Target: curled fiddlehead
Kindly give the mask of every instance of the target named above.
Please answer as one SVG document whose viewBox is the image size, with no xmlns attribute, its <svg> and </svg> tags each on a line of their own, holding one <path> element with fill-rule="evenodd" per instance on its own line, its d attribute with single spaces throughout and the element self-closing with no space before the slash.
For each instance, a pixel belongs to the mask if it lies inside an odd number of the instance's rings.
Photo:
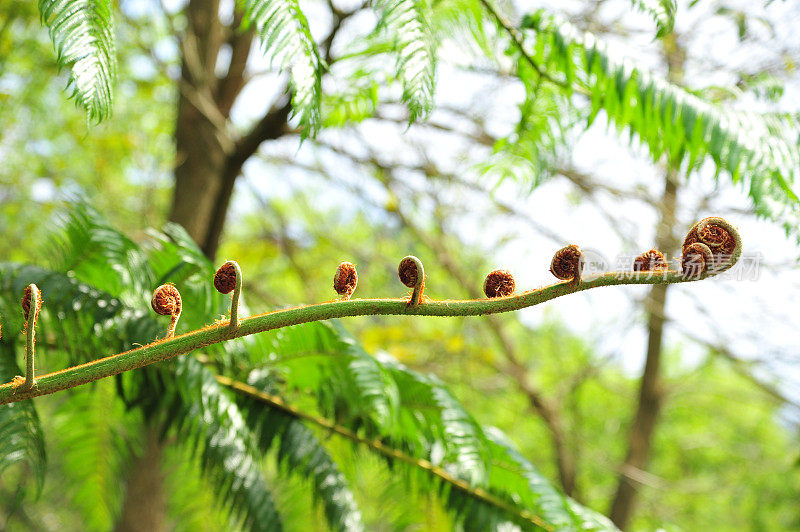
<svg viewBox="0 0 800 532">
<path fill-rule="evenodd" d="M 644 253 L 643 253 L 634 259 L 633 270 L 636 271 L 662 271 L 668 269 L 668 264 L 663 254 L 664 253 L 654 248 Z"/>
<path fill-rule="evenodd" d="M 154 311 L 160 315 L 167 315 L 171 316 L 171 320 L 170 325 L 167 331 L 167 339 L 174 336 L 175 329 L 182 310 L 182 303 L 180 294 L 177 288 L 173 284 L 169 283 L 160 286 L 154 290 L 151 305 Z"/>
<path fill-rule="evenodd" d="M 705 256 L 706 250 L 694 245 L 700 244 L 706 247 L 712 256 L 706 263 L 705 269 L 701 274 L 713 275 L 724 271 L 732 267 L 739 259 L 742 249 L 742 241 L 737 229 L 731 224 L 721 217 L 708 217 L 696 223 L 688 232 L 682 247 L 683 263 L 690 259 L 697 262 L 701 256 Z"/>
<path fill-rule="evenodd" d="M 575 244 L 563 247 L 555 253 L 551 262 L 550 272 L 560 280 L 571 280 L 575 285 L 580 284 L 582 271 L 584 266 L 584 256 L 582 250 Z"/>
<path fill-rule="evenodd" d="M 357 287 L 358 277 L 355 264 L 348 262 L 343 262 L 338 265 L 333 282 L 333 287 L 342 300 L 349 300 Z"/>
<path fill-rule="evenodd" d="M 398 268 L 398 274 L 399 278 L 404 285 L 413 289 L 408 305 L 418 305 L 421 300 L 425 282 L 425 275 L 422 263 L 416 256 L 406 256 L 400 262 Z"/>
<path fill-rule="evenodd" d="M 227 294 L 233 292 L 231 301 L 230 314 L 230 320 L 229 324 L 232 329 L 236 329 L 239 325 L 239 316 L 238 318 L 239 302 L 243 284 L 241 268 L 236 261 L 227 261 L 217 270 L 214 276 L 214 286 L 217 291 L 223 294 Z"/>
<path fill-rule="evenodd" d="M 484 282 L 483 288 L 484 292 L 488 298 L 493 298 L 510 296 L 515 291 L 515 282 L 513 276 L 506 270 L 494 270 L 488 274 Z"/>
<path fill-rule="evenodd" d="M 696 242 L 685 247 L 683 253 L 681 260 L 681 271 L 685 278 L 696 279 L 711 272 L 713 267 L 714 259 L 713 253 L 707 244 Z"/>
</svg>

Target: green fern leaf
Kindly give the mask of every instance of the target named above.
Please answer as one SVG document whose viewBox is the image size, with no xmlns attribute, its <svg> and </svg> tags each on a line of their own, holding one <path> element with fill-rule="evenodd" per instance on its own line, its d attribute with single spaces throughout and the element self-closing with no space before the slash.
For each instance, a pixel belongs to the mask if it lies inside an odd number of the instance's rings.
<svg viewBox="0 0 800 532">
<path fill-rule="evenodd" d="M 0 406 L 0 476 L 12 465 L 22 463 L 28 466 L 33 475 L 37 492 L 41 492 L 46 470 L 46 459 L 44 438 L 38 416 L 32 401 L 22 401 Z M 21 374 L 16 366 L 13 343 L 3 340 L 0 344 L 0 376 L 3 382 L 10 382 L 14 376 Z"/>
<path fill-rule="evenodd" d="M 676 4 L 674 0 L 631 0 L 632 6 L 637 10 L 651 16 L 656 23 L 657 29 L 656 37 L 660 38 L 672 32 L 674 27 Z"/>
<path fill-rule="evenodd" d="M 49 27 L 50 34 L 57 51 L 59 65 L 63 66 L 71 64 L 70 84 L 77 103 L 85 109 L 91 120 L 101 121 L 111 114 L 114 87 L 117 73 L 117 63 L 113 30 L 113 9 L 111 0 L 39 0 L 39 9 L 43 23 Z"/>
<path fill-rule="evenodd" d="M 109 530 L 113 528 L 121 504 L 121 494 L 119 487 L 124 480 L 123 465 L 131 457 L 123 437 L 125 430 L 122 406 L 115 393 L 113 381 L 101 381 L 91 387 L 81 388 L 71 393 L 70 400 L 61 403 L 54 415 L 53 428 L 59 436 L 54 441 L 59 454 L 58 475 L 71 487 L 69 495 L 72 506 L 79 510 L 86 530 Z"/>
<path fill-rule="evenodd" d="M 315 435 L 299 420 L 281 411 L 267 407 L 251 398 L 244 398 L 239 402 L 247 413 L 248 425 L 258 437 L 259 444 L 264 454 L 277 443 L 277 459 L 284 464 L 287 472 L 299 474 L 311 480 L 315 497 L 323 504 L 326 518 L 332 529 L 344 531 L 358 531 L 364 529 L 362 518 L 346 480 L 335 463 Z M 269 372 L 264 370 L 254 370 L 248 378 L 248 384 L 267 393 L 276 394 L 273 375 Z"/>
<path fill-rule="evenodd" d="M 575 71 L 575 84 L 589 94 L 592 104 L 591 120 L 601 108 L 620 132 L 627 129 L 648 147 L 653 158 L 657 160 L 663 155 L 671 166 L 684 169 L 688 173 L 697 170 L 706 159 L 712 161 L 718 173 L 724 170 L 734 182 L 744 182 L 757 214 L 782 221 L 787 231 L 797 233 L 800 226 L 800 193 L 796 182 L 800 173 L 800 139 L 797 132 L 797 119 L 731 109 L 712 104 L 677 86 L 654 78 L 624 60 L 612 57 L 601 42 L 589 33 L 582 34 L 570 24 L 540 13 L 525 17 L 522 26 L 536 31 L 525 44 L 534 50 L 543 50 L 538 56 L 549 73 L 561 83 L 568 84 L 568 71 Z"/>
<path fill-rule="evenodd" d="M 338 325 L 318 322 L 294 326 L 272 333 L 274 357 L 269 366 L 279 373 L 287 388 L 301 390 L 315 397 L 321 413 L 354 432 L 363 432 L 366 436 L 439 468 L 475 489 L 481 487 L 500 499 L 509 507 L 499 506 L 481 499 L 403 461 L 383 456 L 398 478 L 404 479 L 408 487 L 439 494 L 446 507 L 467 530 L 499 529 L 514 525 L 526 530 L 535 528 L 529 520 L 521 517 L 527 513 L 538 516 L 551 525 L 596 530 L 614 530 L 613 526 L 589 510 L 577 506 L 558 491 L 494 431 L 485 431 L 466 411 L 438 379 L 414 372 L 385 356 L 377 360 L 365 352 Z"/>
<path fill-rule="evenodd" d="M 395 40 L 395 48 L 398 54 L 398 76 L 402 84 L 403 90 L 402 98 L 410 110 L 409 123 L 425 117 L 432 110 L 435 85 L 435 62 L 434 45 L 428 20 L 423 11 L 422 4 L 411 0 L 374 0 L 373 4 L 381 15 L 381 23 Z"/>
<path fill-rule="evenodd" d="M 307 19 L 296 0 L 238 0 L 245 13 L 246 21 L 254 26 L 259 37 L 265 53 L 270 59 L 291 72 L 293 113 L 298 117 L 304 136 L 313 136 L 320 125 L 321 77 L 323 67 L 316 44 L 311 34 Z"/>
<path fill-rule="evenodd" d="M 248 530 L 275 532 L 282 530 L 282 523 L 261 469 L 256 437 L 246 423 L 244 415 L 207 368 L 191 357 L 179 357 L 168 364 L 172 368 L 146 367 L 148 387 L 141 390 L 145 411 L 166 416 L 168 430 L 177 433 L 179 441 L 199 456 L 203 469 L 217 492 L 219 499 Z"/>
</svg>

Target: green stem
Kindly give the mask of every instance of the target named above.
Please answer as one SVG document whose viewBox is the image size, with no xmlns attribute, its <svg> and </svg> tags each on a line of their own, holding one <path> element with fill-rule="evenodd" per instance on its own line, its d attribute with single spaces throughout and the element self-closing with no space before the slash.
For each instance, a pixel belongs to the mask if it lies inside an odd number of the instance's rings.
<svg viewBox="0 0 800 532">
<path fill-rule="evenodd" d="M 478 0 L 492 17 L 500 28 L 507 33 L 525 61 L 538 73 L 539 79 L 545 79 L 553 84 L 568 90 L 573 90 L 589 97 L 589 91 L 585 88 L 579 85 L 571 86 L 567 81 L 559 80 L 550 75 L 531 55 L 525 48 L 523 35 L 510 21 L 495 8 L 489 0 Z"/>
<path fill-rule="evenodd" d="M 680 283 L 708 278 L 711 274 L 689 279 L 676 270 L 653 272 L 613 272 L 585 278 L 578 285 L 568 281 L 504 298 L 494 299 L 425 301 L 413 306 L 405 299 L 372 299 L 338 300 L 274 311 L 243 319 L 235 331 L 227 324 L 213 325 L 181 335 L 157 341 L 144 346 L 38 377 L 36 388 L 23 391 L 9 383 L 0 386 L 0 404 L 7 403 L 53 393 L 169 359 L 205 346 L 236 338 L 303 323 L 343 317 L 369 315 L 468 316 L 509 312 L 539 304 L 561 296 L 598 287 L 619 285 Z"/>
<path fill-rule="evenodd" d="M 32 390 L 36 382 L 35 376 L 34 361 L 35 333 L 35 327 L 41 303 L 41 294 L 38 288 L 35 284 L 29 284 L 30 296 L 28 316 L 26 326 L 26 367 L 25 380 L 17 389 L 18 392 L 26 392 Z"/>
<path fill-rule="evenodd" d="M 408 305 L 415 306 L 420 304 L 425 283 L 425 274 L 423 265 L 420 259 L 415 256 L 410 255 L 401 260 L 411 259 L 415 263 L 417 270 L 416 282 L 415 282 L 410 300 Z"/>
<path fill-rule="evenodd" d="M 237 261 L 227 261 L 234 267 L 236 276 L 236 283 L 232 295 L 230 314 L 230 323 L 229 325 L 232 330 L 238 329 L 239 325 L 239 319 L 238 315 L 240 295 L 242 290 L 243 282 L 242 271 Z"/>
<path fill-rule="evenodd" d="M 435 466 L 428 461 L 409 455 L 398 449 L 388 446 L 379 440 L 366 438 L 361 436 L 347 428 L 336 424 L 328 419 L 310 414 L 300 410 L 293 406 L 286 403 L 281 397 L 264 392 L 252 386 L 221 375 L 216 375 L 217 381 L 239 394 L 246 396 L 268 405 L 293 417 L 309 422 L 354 442 L 365 446 L 371 450 L 389 458 L 399 460 L 426 472 L 431 475 L 481 501 L 501 509 L 521 519 L 548 530 L 554 529 L 539 517 L 528 511 L 514 506 L 481 488 L 471 486 L 468 482 L 453 476 L 440 467 Z"/>
</svg>

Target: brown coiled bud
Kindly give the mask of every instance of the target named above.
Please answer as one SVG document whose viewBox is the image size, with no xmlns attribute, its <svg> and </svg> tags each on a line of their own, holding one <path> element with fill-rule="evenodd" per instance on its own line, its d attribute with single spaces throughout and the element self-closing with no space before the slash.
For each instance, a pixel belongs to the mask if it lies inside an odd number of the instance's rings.
<svg viewBox="0 0 800 532">
<path fill-rule="evenodd" d="M 515 291 L 515 282 L 511 273 L 506 270 L 494 270 L 487 275 L 483 287 L 484 293 L 490 298 L 504 297 L 509 296 Z"/>
<path fill-rule="evenodd" d="M 721 217 L 708 217 L 695 224 L 688 233 L 683 243 L 683 255 L 686 255 L 688 247 L 696 243 L 705 244 L 713 254 L 713 260 L 707 264 L 710 272 L 713 264 L 713 270 L 717 272 L 729 268 L 738 257 L 737 246 L 741 246 L 741 239 L 735 227 Z"/>
<path fill-rule="evenodd" d="M 579 281 L 584 265 L 584 258 L 581 249 L 576 245 L 569 245 L 556 252 L 552 260 L 550 270 L 553 275 L 562 280 L 572 280 Z"/>
<path fill-rule="evenodd" d="M 656 271 L 669 269 L 663 253 L 654 248 L 640 255 L 634 260 L 633 269 L 635 271 Z"/>
<path fill-rule="evenodd" d="M 356 267 L 353 263 L 347 262 L 342 262 L 338 267 L 333 282 L 333 287 L 336 292 L 345 299 L 349 299 L 354 292 L 357 286 L 358 279 Z"/>
<path fill-rule="evenodd" d="M 215 273 L 213 283 L 216 290 L 223 294 L 227 294 L 233 291 L 237 282 L 235 265 L 229 261 L 222 265 Z"/>
<path fill-rule="evenodd" d="M 151 305 L 155 312 L 161 315 L 180 315 L 182 306 L 181 297 L 177 288 L 173 284 L 169 283 L 160 286 L 154 290 Z"/>
<path fill-rule="evenodd" d="M 400 261 L 398 269 L 398 274 L 399 278 L 404 285 L 412 289 L 416 285 L 418 278 L 418 269 L 416 263 L 413 259 L 407 257 Z"/>
<path fill-rule="evenodd" d="M 32 290 L 30 285 L 26 287 L 23 298 L 21 300 L 21 304 L 23 311 L 26 324 L 29 317 L 30 310 L 31 306 Z M 36 303 L 36 315 L 41 309 L 42 302 L 40 297 Z"/>
<path fill-rule="evenodd" d="M 685 247 L 684 250 L 681 263 L 683 276 L 692 278 L 700 276 L 709 271 L 714 259 L 711 249 L 705 243 L 695 242 Z"/>
</svg>

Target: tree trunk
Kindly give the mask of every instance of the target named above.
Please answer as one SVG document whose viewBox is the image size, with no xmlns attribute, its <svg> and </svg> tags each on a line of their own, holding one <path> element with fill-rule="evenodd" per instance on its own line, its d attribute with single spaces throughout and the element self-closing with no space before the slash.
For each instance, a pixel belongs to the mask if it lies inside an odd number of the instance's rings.
<svg viewBox="0 0 800 532">
<path fill-rule="evenodd" d="M 191 0 L 186 8 L 187 27 L 181 46 L 183 55 L 175 135 L 177 161 L 173 202 L 169 219 L 182 225 L 196 242 L 203 243 L 209 231 L 209 223 L 222 189 L 222 177 L 226 161 L 226 154 L 220 141 L 218 128 L 197 107 L 198 98 L 213 96 L 217 82 L 214 72 L 222 34 L 219 19 L 219 0 Z M 158 532 L 166 530 L 166 500 L 161 460 L 164 444 L 159 440 L 156 428 L 149 424 L 143 455 L 136 458 L 126 480 L 126 490 L 119 520 L 115 529 L 119 532 L 132 532 L 137 531 Z"/>
<path fill-rule="evenodd" d="M 158 432 L 154 427 L 150 427 L 147 433 L 144 449 L 141 456 L 136 457 L 131 465 L 131 469 L 127 478 L 125 496 L 120 517 L 115 529 L 116 532 L 158 532 L 166 530 L 166 499 L 164 491 L 162 467 L 161 461 L 163 453 L 162 443 L 159 439 Z"/>
<path fill-rule="evenodd" d="M 202 246 L 206 241 L 216 204 L 223 187 L 222 175 L 225 167 L 226 155 L 220 140 L 218 128 L 198 107 L 198 100 L 212 95 L 216 89 L 216 77 L 214 73 L 220 43 L 221 26 L 218 18 L 219 0 L 191 0 L 186 9 L 188 28 L 181 44 L 183 54 L 175 136 L 177 160 L 173 201 L 169 219 L 182 225 L 196 242 Z"/>
<path fill-rule="evenodd" d="M 653 285 L 645 304 L 648 317 L 648 335 L 645 366 L 640 384 L 638 406 L 629 436 L 627 456 L 620 468 L 617 490 L 608 515 L 621 530 L 627 528 L 634 509 L 637 485 L 634 479 L 646 466 L 656 424 L 663 400 L 663 392 L 660 382 L 660 365 L 668 285 Z M 678 250 L 680 242 L 675 233 L 677 226 L 676 215 L 679 184 L 677 170 L 667 170 L 664 190 L 659 207 L 660 221 L 656 233 L 656 244 L 658 249 L 668 254 Z M 678 34 L 672 33 L 662 40 L 664 56 L 668 67 L 668 80 L 673 83 L 678 83 L 682 80 L 686 55 L 685 49 L 678 43 Z"/>
<path fill-rule="evenodd" d="M 632 477 L 636 472 L 645 469 L 655 427 L 662 401 L 662 390 L 660 384 L 660 363 L 668 284 L 653 285 L 645 303 L 648 315 L 648 335 L 645 366 L 640 385 L 638 404 L 634 422 L 629 435 L 628 452 L 620 471 L 617 491 L 609 514 L 612 521 L 621 529 L 625 529 L 629 522 L 634 506 L 634 501 L 637 487 Z M 661 206 L 661 219 L 657 232 L 656 243 L 658 248 L 668 253 L 677 248 L 678 243 L 674 234 L 676 223 L 675 215 L 677 199 L 678 184 L 676 172 L 668 171 Z"/>
</svg>

